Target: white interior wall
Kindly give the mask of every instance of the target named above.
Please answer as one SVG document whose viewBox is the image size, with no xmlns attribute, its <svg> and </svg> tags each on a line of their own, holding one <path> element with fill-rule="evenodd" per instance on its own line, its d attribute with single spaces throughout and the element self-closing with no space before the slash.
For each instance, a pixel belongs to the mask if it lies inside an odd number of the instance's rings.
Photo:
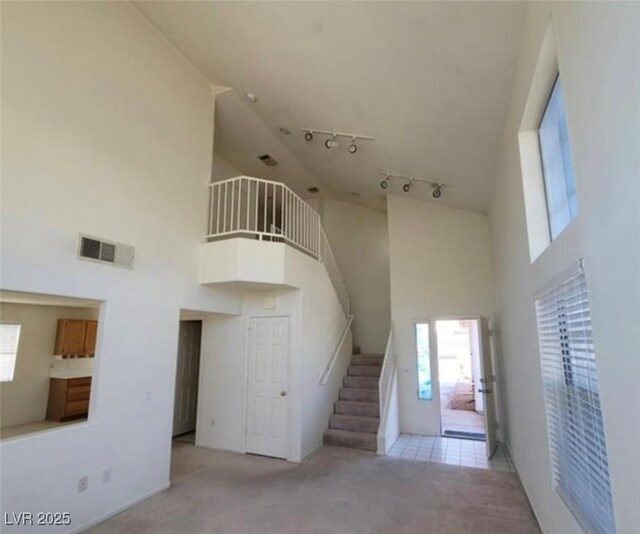
<svg viewBox="0 0 640 534">
<path fill-rule="evenodd" d="M 242 453 L 246 452 L 245 445 L 248 349 L 247 342 L 247 331 L 251 317 L 260 316 L 287 316 L 290 320 L 289 330 L 291 339 L 290 367 L 289 372 L 290 384 L 295 383 L 294 355 L 297 354 L 299 340 L 300 292 L 286 289 L 266 292 L 256 291 L 242 293 L 243 305 L 242 314 L 235 317 L 209 317 L 203 323 L 203 341 L 201 353 L 201 362 L 196 443 L 200 446 L 234 451 Z M 266 296 L 275 297 L 276 301 L 275 309 L 264 310 L 263 303 Z M 299 439 L 292 439 L 290 454 L 299 459 Z M 299 391 L 290 391 L 289 400 L 290 406 L 296 402 Z"/>
<path fill-rule="evenodd" d="M 97 319 L 98 309 L 49 306 L 26 304 L 0 303 L 0 317 L 2 321 L 16 322 L 21 325 L 21 329 L 13 381 L 0 383 L 0 427 L 5 428 L 18 425 L 42 421 L 45 419 L 53 354 L 56 337 L 58 319 Z"/>
<path fill-rule="evenodd" d="M 0 444 L 3 495 L 1 512 L 62 510 L 70 512 L 75 530 L 168 486 L 174 387 L 180 309 L 239 313 L 241 301 L 224 291 L 200 286 L 197 282 L 198 255 L 207 218 L 207 186 L 211 171 L 213 104 L 210 85 L 127 3 L 42 3 L 2 3 L 2 286 L 7 289 L 90 298 L 105 302 L 101 309 L 95 373 L 89 422 Z M 136 246 L 136 262 L 132 271 L 76 259 L 77 232 L 83 232 Z M 78 478 L 89 476 L 89 490 L 78 495 Z M 113 470 L 109 484 L 101 483 L 103 469 Z M 51 533 L 68 529 L 51 527 Z"/>
<path fill-rule="evenodd" d="M 590 297 L 593 331 L 617 527 L 618 533 L 636 532 L 640 523 L 640 509 L 637 505 L 637 474 L 640 470 L 637 446 L 640 435 L 640 421 L 624 407 L 640 406 L 640 389 L 636 386 L 640 370 L 640 360 L 636 357 L 640 340 L 637 319 L 640 306 L 640 186 L 640 107 L 637 100 L 640 93 L 640 5 L 636 3 L 533 3 L 529 8 L 493 190 L 491 222 L 497 316 L 498 347 L 503 375 L 503 407 L 508 417 L 508 442 L 522 481 L 544 531 L 570 533 L 582 530 L 552 488 L 533 294 L 551 278 L 583 256 Z M 578 203 L 578 216 L 558 238 L 530 265 L 518 143 L 518 133 L 537 60 L 549 22 L 554 33 L 559 68 L 563 87 Z"/>
<path fill-rule="evenodd" d="M 215 182 L 243 175 L 243 173 L 239 171 L 225 160 L 219 155 L 214 152 L 213 154 L 212 175 L 212 182 Z"/>
<path fill-rule="evenodd" d="M 491 316 L 493 312 L 493 299 L 488 218 L 484 215 L 392 195 L 387 195 L 390 256 L 391 319 L 394 326 L 394 343 L 398 373 L 398 394 L 401 432 L 440 435 L 440 404 L 435 361 L 432 352 L 432 401 L 417 399 L 417 369 L 414 321 L 449 316 L 465 317 L 479 315 Z"/>
<path fill-rule="evenodd" d="M 328 427 L 328 423 L 344 377 L 351 358 L 353 340 L 351 334 L 346 337 L 339 355 L 326 384 L 322 385 L 319 382 L 337 346 L 347 321 L 332 284 L 323 265 L 303 254 L 293 251 L 287 257 L 289 272 L 294 273 L 299 277 L 298 285 L 302 288 L 301 296 L 302 301 L 301 337 L 299 342 L 300 354 L 298 365 L 300 393 L 298 397 L 302 400 L 300 417 L 301 429 L 301 458 L 303 458 L 322 444 L 322 434 Z"/>
<path fill-rule="evenodd" d="M 258 258 L 264 245 L 285 251 L 283 272 L 281 276 L 287 284 L 300 290 L 288 289 L 243 292 L 243 315 L 236 317 L 208 317 L 203 324 L 200 389 L 196 442 L 200 446 L 245 452 L 246 405 L 247 393 L 247 329 L 250 316 L 289 316 L 291 343 L 289 399 L 291 430 L 289 461 L 299 461 L 321 444 L 322 434 L 327 428 L 330 415 L 349 362 L 351 353 L 351 339 L 349 335 L 327 384 L 320 386 L 319 381 L 347 322 L 324 266 L 315 259 L 284 245 L 245 240 L 248 252 L 253 246 Z M 264 298 L 268 296 L 276 297 L 276 308 L 264 309 Z M 255 263 L 250 257 L 244 263 Z"/>
<path fill-rule="evenodd" d="M 349 293 L 352 314 L 354 315 L 353 328 L 355 344 L 360 346 L 363 353 L 384 353 L 390 326 L 389 251 L 389 242 L 386 213 L 368 207 L 340 201 L 326 201 L 322 201 L 322 223 Z"/>
<path fill-rule="evenodd" d="M 378 439 L 377 450 L 378 454 L 387 454 L 400 435 L 400 424 L 398 398 L 398 375 L 396 369 L 392 376 L 389 394 L 387 413 L 385 419 L 381 421 L 382 431 L 382 435 L 378 434 Z"/>
</svg>

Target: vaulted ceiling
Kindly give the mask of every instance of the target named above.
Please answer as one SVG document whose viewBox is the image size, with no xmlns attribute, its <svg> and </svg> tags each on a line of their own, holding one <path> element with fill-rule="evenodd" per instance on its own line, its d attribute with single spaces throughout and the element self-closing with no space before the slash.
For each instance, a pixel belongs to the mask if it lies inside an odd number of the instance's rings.
<svg viewBox="0 0 640 534">
<path fill-rule="evenodd" d="M 134 5 L 215 85 L 233 89 L 219 96 L 216 107 L 216 152 L 244 173 L 283 180 L 299 192 L 316 185 L 324 195 L 384 208 L 380 172 L 390 172 L 448 184 L 440 203 L 480 211 L 487 211 L 490 179 L 494 169 L 516 61 L 526 4 L 515 2 L 227 2 L 137 1 Z M 374 141 L 360 141 L 356 155 L 346 152 L 347 141 L 328 151 L 320 138 L 306 144 L 299 129 L 303 128 L 350 132 L 376 137 Z M 407 195 L 429 200 L 430 188 L 417 183 Z M 269 152 L 280 165 L 267 169 L 256 156 Z M 387 192 L 404 195 L 399 182 L 392 184 Z M 243 97 L 249 91 L 257 96 L 254 104 Z M 290 135 L 281 134 L 280 127 L 290 130 Z"/>
</svg>

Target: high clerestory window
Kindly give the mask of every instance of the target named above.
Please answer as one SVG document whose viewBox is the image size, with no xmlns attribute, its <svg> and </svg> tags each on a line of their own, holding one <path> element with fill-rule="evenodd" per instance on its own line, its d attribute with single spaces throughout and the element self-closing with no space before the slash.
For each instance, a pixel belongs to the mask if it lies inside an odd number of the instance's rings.
<svg viewBox="0 0 640 534">
<path fill-rule="evenodd" d="M 551 240 L 555 239 L 576 215 L 578 210 L 569 142 L 565 109 L 563 99 L 561 80 L 558 75 L 553 86 L 539 126 L 538 132 L 549 228 Z"/>
</svg>

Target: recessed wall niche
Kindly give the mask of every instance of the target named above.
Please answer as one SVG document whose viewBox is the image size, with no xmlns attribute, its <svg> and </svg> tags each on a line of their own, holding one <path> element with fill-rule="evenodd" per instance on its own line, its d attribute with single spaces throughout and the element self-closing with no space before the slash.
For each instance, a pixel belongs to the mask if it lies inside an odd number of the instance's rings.
<svg viewBox="0 0 640 534">
<path fill-rule="evenodd" d="M 1 290 L 0 295 L 0 401 L 2 408 L 0 415 L 0 440 L 15 439 L 28 434 L 56 429 L 62 426 L 84 422 L 88 419 L 95 371 L 95 360 L 99 355 L 100 309 L 102 302 L 93 300 Z"/>
</svg>

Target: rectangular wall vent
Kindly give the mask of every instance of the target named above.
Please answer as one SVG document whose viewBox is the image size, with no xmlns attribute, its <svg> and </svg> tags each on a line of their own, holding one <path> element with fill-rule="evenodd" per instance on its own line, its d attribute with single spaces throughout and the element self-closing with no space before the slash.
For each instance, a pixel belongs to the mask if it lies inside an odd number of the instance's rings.
<svg viewBox="0 0 640 534">
<path fill-rule="evenodd" d="M 110 264 L 127 268 L 133 268 L 135 250 L 133 246 L 113 242 L 90 236 L 79 234 L 78 247 L 78 257 L 82 259 Z"/>
<path fill-rule="evenodd" d="M 257 157 L 267 166 L 275 166 L 278 164 L 276 160 L 272 158 L 269 154 L 264 154 Z"/>
</svg>

